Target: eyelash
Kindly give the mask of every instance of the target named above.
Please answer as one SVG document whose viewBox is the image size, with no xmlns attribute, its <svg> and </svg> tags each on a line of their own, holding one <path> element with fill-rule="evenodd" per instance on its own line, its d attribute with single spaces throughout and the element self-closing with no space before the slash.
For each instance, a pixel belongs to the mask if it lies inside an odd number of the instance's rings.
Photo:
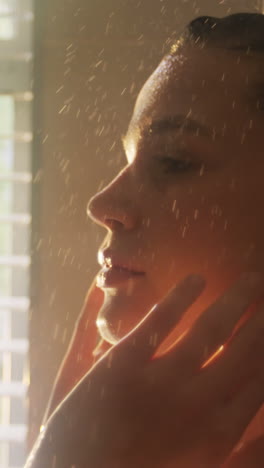
<svg viewBox="0 0 264 468">
<path fill-rule="evenodd" d="M 184 173 L 189 171 L 195 168 L 196 166 L 195 164 L 190 161 L 182 159 L 178 159 L 171 157 L 168 156 L 164 157 L 160 157 L 156 158 L 167 168 L 163 171 L 166 173 L 173 172 Z"/>
</svg>

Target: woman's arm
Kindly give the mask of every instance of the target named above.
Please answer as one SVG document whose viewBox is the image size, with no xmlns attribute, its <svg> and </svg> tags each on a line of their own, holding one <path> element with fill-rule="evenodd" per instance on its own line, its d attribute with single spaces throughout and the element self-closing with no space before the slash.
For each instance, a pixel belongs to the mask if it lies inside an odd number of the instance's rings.
<svg viewBox="0 0 264 468">
<path fill-rule="evenodd" d="M 263 293 L 263 280 L 254 276 L 245 276 L 202 314 L 188 334 L 166 354 L 154 359 L 155 351 L 180 320 L 184 312 L 201 293 L 204 283 L 199 279 L 190 277 L 181 283 L 157 306 L 147 316 L 133 331 L 108 351 L 84 377 L 57 408 L 48 421 L 34 448 L 25 468 L 67 468 L 73 466 L 77 468 L 163 468 L 174 462 L 177 468 L 190 468 L 201 466 L 205 468 L 219 468 L 225 462 L 247 426 L 263 402 L 263 361 L 257 358 L 263 354 L 264 307 L 260 307 L 255 315 L 237 333 L 218 358 L 203 368 L 205 348 L 211 356 L 223 342 L 227 342 L 237 322 L 250 306 Z"/>
<path fill-rule="evenodd" d="M 49 417 L 60 403 L 90 369 L 95 362 L 97 358 L 92 354 L 97 345 L 98 337 L 96 326 L 96 318 L 103 302 L 103 292 L 96 286 L 94 281 L 85 299 L 84 305 L 77 322 L 69 345 L 65 356 L 59 369 L 45 413 L 42 424 L 44 426 Z M 105 342 L 100 344 L 100 353 L 106 352 L 110 346 Z"/>
</svg>

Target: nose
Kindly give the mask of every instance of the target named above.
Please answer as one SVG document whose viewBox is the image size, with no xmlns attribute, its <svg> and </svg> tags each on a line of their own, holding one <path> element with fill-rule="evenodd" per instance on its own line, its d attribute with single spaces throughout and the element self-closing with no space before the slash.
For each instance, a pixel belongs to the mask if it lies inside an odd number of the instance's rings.
<svg viewBox="0 0 264 468">
<path fill-rule="evenodd" d="M 91 198 L 87 207 L 87 214 L 94 222 L 110 230 L 131 230 L 137 225 L 139 216 L 138 214 L 136 198 L 136 191 L 132 181 L 132 177 L 129 173 L 129 168 L 125 168 L 107 187 Z"/>
</svg>

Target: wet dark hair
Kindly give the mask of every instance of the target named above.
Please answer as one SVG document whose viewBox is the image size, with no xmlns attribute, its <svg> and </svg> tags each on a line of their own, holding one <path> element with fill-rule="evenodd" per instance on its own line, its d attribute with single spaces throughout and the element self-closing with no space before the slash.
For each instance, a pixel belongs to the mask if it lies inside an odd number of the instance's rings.
<svg viewBox="0 0 264 468">
<path fill-rule="evenodd" d="M 169 45 L 169 52 L 164 56 L 174 56 L 178 54 L 182 46 L 190 44 L 191 46 L 203 48 L 222 49 L 226 51 L 233 51 L 237 52 L 240 58 L 247 56 L 255 58 L 264 65 L 264 35 L 264 14 L 252 13 L 238 13 L 221 18 L 206 16 L 199 17 L 190 22 L 185 28 L 181 34 L 170 38 L 167 44 L 167 51 Z M 264 111 L 264 75 L 261 73 L 259 77 L 259 81 L 253 84 L 250 91 L 252 104 L 258 110 Z"/>
<path fill-rule="evenodd" d="M 181 35 L 176 38 L 170 38 L 169 43 L 171 54 L 176 53 L 178 47 L 183 44 L 189 43 L 192 45 L 200 45 L 202 48 L 206 46 L 240 51 L 248 53 L 252 52 L 260 53 L 264 53 L 264 15 L 256 13 L 239 13 L 221 18 L 206 16 L 198 17 L 189 23 Z"/>
</svg>

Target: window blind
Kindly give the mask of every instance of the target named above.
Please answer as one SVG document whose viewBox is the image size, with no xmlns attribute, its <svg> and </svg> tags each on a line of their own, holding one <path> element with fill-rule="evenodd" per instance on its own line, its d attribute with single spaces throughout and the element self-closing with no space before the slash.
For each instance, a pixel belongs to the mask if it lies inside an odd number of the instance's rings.
<svg viewBox="0 0 264 468">
<path fill-rule="evenodd" d="M 26 399 L 29 382 L 28 367 L 28 330 L 30 302 L 29 297 L 30 271 L 31 196 L 31 149 L 32 133 L 31 118 L 33 97 L 31 91 L 32 41 L 33 10 L 31 0 L 0 0 L 0 468 L 23 468 L 26 456 L 27 410 Z"/>
</svg>

